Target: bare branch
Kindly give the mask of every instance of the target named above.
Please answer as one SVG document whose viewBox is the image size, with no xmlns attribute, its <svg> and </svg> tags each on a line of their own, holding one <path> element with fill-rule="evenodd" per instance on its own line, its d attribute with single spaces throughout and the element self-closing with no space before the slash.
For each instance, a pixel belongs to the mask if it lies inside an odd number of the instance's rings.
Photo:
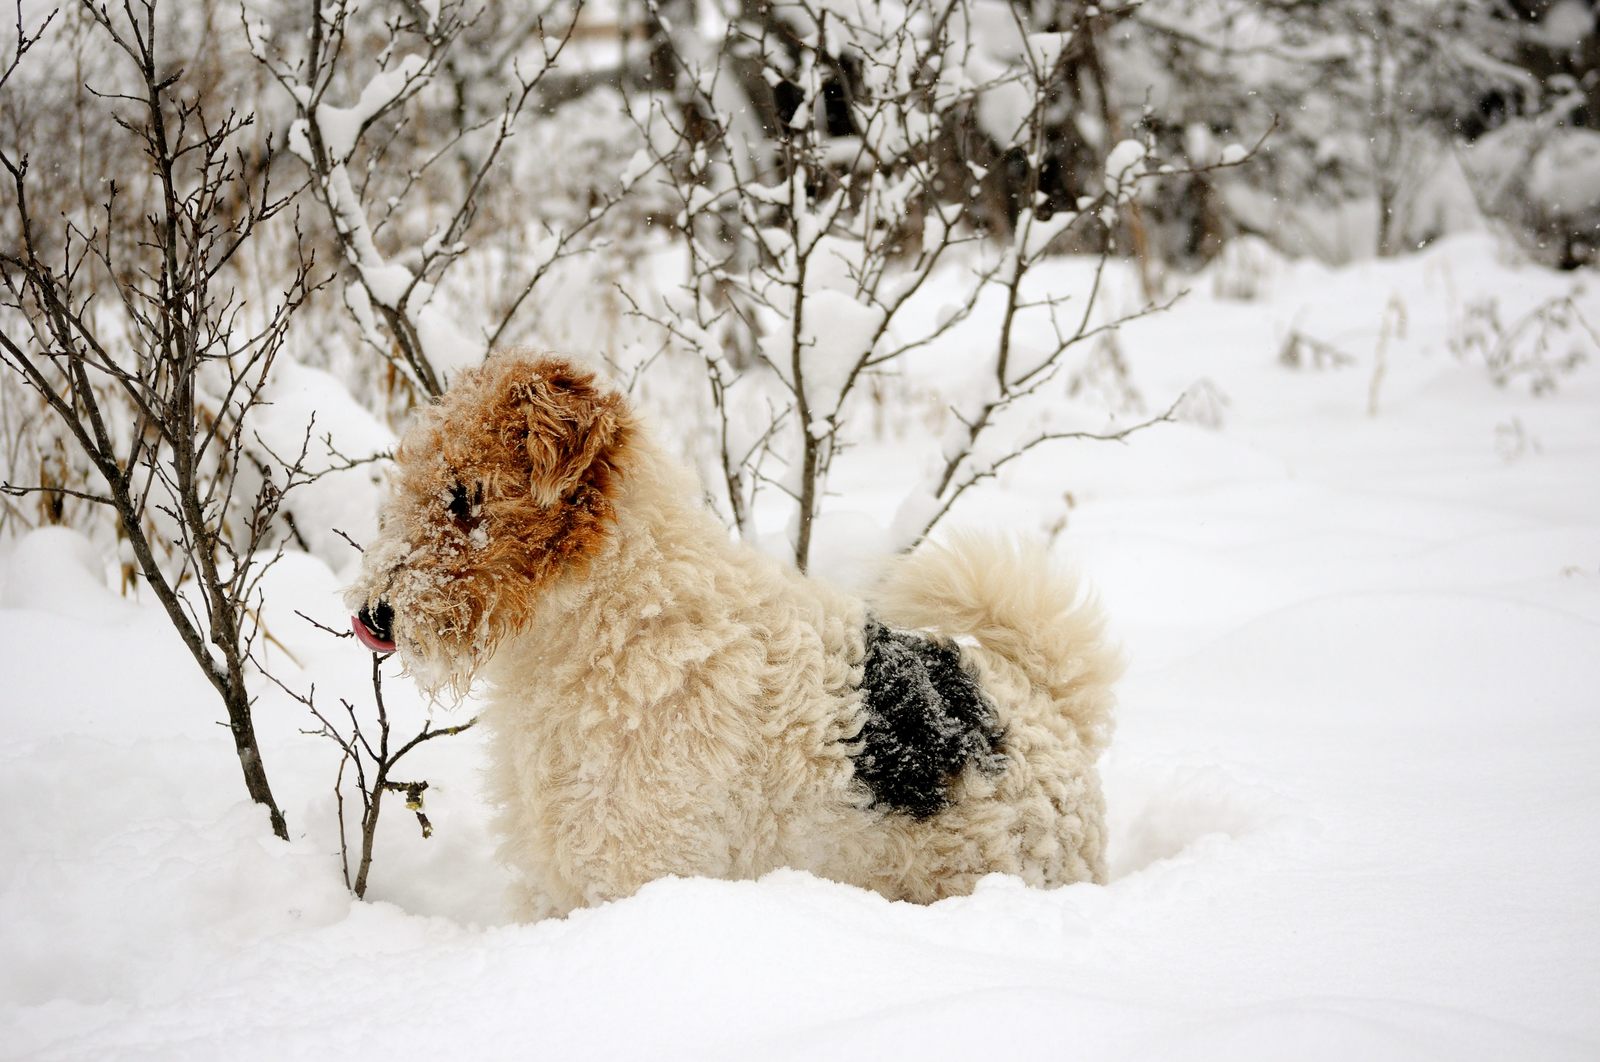
<svg viewBox="0 0 1600 1062">
<path fill-rule="evenodd" d="M 1046 443 L 1073 440 L 1088 440 L 1106 442 L 1124 442 L 1133 435 L 1156 425 L 1174 422 L 1176 412 L 1184 396 L 1180 396 L 1161 414 L 1115 432 L 1102 433 L 1079 431 L 1041 433 L 1017 446 L 998 458 L 972 471 L 943 496 L 940 504 L 906 548 L 913 548 L 927 537 L 934 527 L 946 517 L 959 499 L 971 488 L 984 481 L 994 478 L 1002 468 L 1023 455 Z"/>
</svg>

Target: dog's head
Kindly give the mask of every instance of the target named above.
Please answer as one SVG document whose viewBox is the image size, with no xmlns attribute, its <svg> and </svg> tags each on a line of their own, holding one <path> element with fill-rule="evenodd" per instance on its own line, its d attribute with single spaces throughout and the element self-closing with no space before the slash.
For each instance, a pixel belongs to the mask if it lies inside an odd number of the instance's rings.
<svg viewBox="0 0 1600 1062">
<path fill-rule="evenodd" d="M 631 425 L 621 397 L 602 388 L 591 375 L 561 360 L 520 352 L 499 352 L 481 367 L 460 374 L 442 400 L 420 413 L 401 440 L 377 540 L 365 549 L 362 574 L 347 594 L 357 635 L 373 651 L 397 650 L 424 686 L 463 688 L 502 639 L 526 621 L 550 581 L 578 570 L 599 550 L 613 522 L 615 496 Z"/>
</svg>

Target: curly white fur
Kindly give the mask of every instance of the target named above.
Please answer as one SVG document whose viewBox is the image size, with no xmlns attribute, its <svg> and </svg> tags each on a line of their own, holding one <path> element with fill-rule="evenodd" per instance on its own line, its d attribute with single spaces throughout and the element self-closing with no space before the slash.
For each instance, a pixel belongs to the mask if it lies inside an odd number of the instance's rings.
<svg viewBox="0 0 1600 1062">
<path fill-rule="evenodd" d="M 1104 637 L 1098 608 L 1049 566 L 1043 553 L 973 536 L 927 546 L 889 566 L 879 590 L 865 603 L 734 542 L 701 504 L 691 475 L 635 429 L 613 493 L 615 518 L 598 550 L 578 570 L 551 578 L 515 629 L 500 636 L 490 654 L 453 670 L 486 679 L 502 857 L 517 871 L 519 911 L 533 919 L 626 895 L 664 874 L 749 878 L 787 866 L 919 903 L 968 892 L 985 873 L 1009 872 L 1038 887 L 1104 878 L 1104 812 L 1095 761 L 1106 739 L 1118 659 Z M 1004 726 L 1004 769 L 990 774 L 969 767 L 955 782 L 947 810 L 923 819 L 876 807 L 851 766 L 864 718 L 860 690 L 868 610 L 879 620 L 976 641 L 963 649 Z M 451 582 L 409 574 L 412 594 L 449 596 Z M 393 567 L 358 583 L 351 601 L 370 602 L 379 577 L 394 584 Z M 403 567 L 406 550 L 382 545 L 374 555 Z M 406 634 L 413 644 L 427 636 L 414 625 Z M 397 602 L 435 610 L 437 601 Z"/>
</svg>

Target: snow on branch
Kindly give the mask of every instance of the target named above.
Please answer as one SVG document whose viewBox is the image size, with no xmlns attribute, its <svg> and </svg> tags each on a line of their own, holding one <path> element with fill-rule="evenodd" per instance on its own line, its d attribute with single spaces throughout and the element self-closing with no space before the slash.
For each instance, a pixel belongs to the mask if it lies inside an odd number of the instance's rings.
<svg viewBox="0 0 1600 1062">
<path fill-rule="evenodd" d="M 367 346 L 397 367 L 421 395 L 439 395 L 455 369 L 477 363 L 506 330 L 518 309 L 555 262 L 577 251 L 575 240 L 623 196 L 619 192 L 589 212 L 585 220 L 557 234 L 537 251 L 530 276 L 501 319 L 479 331 L 455 319 L 443 305 L 437 290 L 446 273 L 469 250 L 468 236 L 487 185 L 506 145 L 570 40 L 583 0 L 548 26 L 541 14 L 528 29 L 541 43 L 533 60 L 520 56 L 506 64 L 509 75 L 499 109 L 485 120 L 454 128 L 443 146 L 425 158 L 410 160 L 394 147 L 414 119 L 409 103 L 423 94 L 449 65 L 461 36 L 483 12 L 470 13 L 464 0 L 443 0 L 416 6 L 417 18 L 386 23 L 389 40 L 367 69 L 358 69 L 349 40 L 360 7 L 356 0 L 313 0 L 303 56 L 286 56 L 246 19 L 252 52 L 294 101 L 299 115 L 289 132 L 289 147 L 311 172 L 313 193 L 324 210 L 350 272 L 343 299 Z M 380 246 L 380 231 L 403 207 L 421 175 L 450 151 L 464 149 L 465 169 L 454 203 L 439 212 L 440 222 L 422 244 L 387 255 Z M 373 173 L 392 168 L 400 191 L 381 203 L 373 201 Z M 328 99 L 334 84 L 359 83 L 353 104 L 338 106 Z"/>
<path fill-rule="evenodd" d="M 1096 28 L 1133 10 L 1083 11 L 1072 26 L 1037 32 L 1020 9 L 957 1 L 933 11 L 914 5 L 842 5 L 795 1 L 729 16 L 710 40 L 695 21 L 656 16 L 652 42 L 671 89 L 654 96 L 639 121 L 650 160 L 672 187 L 690 273 L 680 292 L 635 311 L 700 360 L 718 417 L 724 500 L 735 527 L 746 533 L 758 494 L 775 489 L 794 504 L 790 538 L 795 564 L 804 568 L 835 455 L 851 444 L 849 408 L 864 378 L 899 369 L 912 355 L 970 326 L 981 299 L 1004 296 L 986 380 L 970 390 L 936 476 L 908 506 L 926 514 L 905 536 L 906 545 L 921 538 L 975 483 L 991 477 L 1016 454 L 988 452 L 992 428 L 1015 404 L 1056 378 L 1070 349 L 1173 301 L 1156 297 L 1122 321 L 1095 317 L 1100 284 L 1124 217 L 1137 218 L 1139 185 L 1162 176 L 1205 171 L 1156 165 L 1150 142 L 1130 136 L 1106 151 L 1100 192 L 1067 207 L 1046 202 L 1040 179 L 1055 132 L 1053 102 L 1095 57 Z M 1001 254 L 984 256 L 994 221 L 977 215 L 965 189 L 987 171 L 966 152 L 976 133 L 986 137 L 1021 170 Z M 1023 293 L 1028 273 L 1067 240 L 1096 244 L 1101 253 L 1090 290 L 1030 301 Z M 1044 320 L 1055 341 L 1023 351 L 1014 340 L 1022 312 Z M 929 314 L 923 296 L 935 286 L 948 294 L 951 276 L 960 276 L 953 304 Z M 1221 165 L 1242 165 L 1253 152 L 1230 151 Z M 1017 452 L 1067 436 L 1047 432 Z"/>
</svg>

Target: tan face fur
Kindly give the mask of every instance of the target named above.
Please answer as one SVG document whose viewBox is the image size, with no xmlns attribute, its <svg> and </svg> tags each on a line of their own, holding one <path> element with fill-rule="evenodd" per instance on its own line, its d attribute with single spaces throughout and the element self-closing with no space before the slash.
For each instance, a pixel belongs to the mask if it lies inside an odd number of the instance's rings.
<svg viewBox="0 0 1600 1062">
<path fill-rule="evenodd" d="M 620 396 L 600 389 L 592 375 L 554 358 L 507 350 L 492 355 L 483 366 L 461 373 L 441 401 L 420 412 L 401 440 L 376 542 L 366 548 L 361 576 L 345 595 L 352 609 L 390 607 L 394 642 L 410 670 L 426 688 L 462 691 L 498 644 L 525 622 L 552 579 L 578 571 L 599 550 L 614 520 L 614 498 L 630 435 L 628 414 Z"/>
</svg>

